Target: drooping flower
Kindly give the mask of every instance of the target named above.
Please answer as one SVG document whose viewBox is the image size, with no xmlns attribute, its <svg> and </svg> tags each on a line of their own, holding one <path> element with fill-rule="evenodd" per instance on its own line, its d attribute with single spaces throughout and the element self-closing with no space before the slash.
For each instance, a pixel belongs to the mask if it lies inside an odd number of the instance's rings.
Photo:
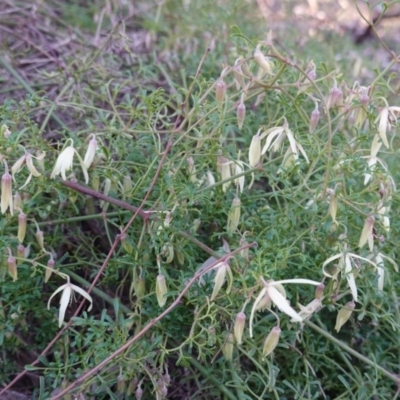
<svg viewBox="0 0 400 400">
<path fill-rule="evenodd" d="M 26 163 L 26 165 L 30 173 L 26 181 L 22 187 L 21 188 L 21 189 L 25 187 L 30 181 L 32 177 L 32 176 L 37 177 L 41 176 L 41 175 L 36 168 L 33 163 L 32 159 L 43 160 L 46 154 L 47 153 L 43 152 L 39 155 L 35 157 L 31 154 L 25 151 L 25 154 L 18 159 L 14 164 L 11 169 L 11 170 L 14 182 L 15 180 L 15 176 L 23 167 Z"/>
<path fill-rule="evenodd" d="M 358 300 L 357 288 L 353 271 L 353 260 L 356 259 L 367 262 L 376 268 L 376 264 L 370 260 L 366 258 L 353 253 L 347 251 L 347 246 L 344 244 L 343 249 L 340 253 L 330 257 L 324 262 L 322 266 L 322 270 L 324 275 L 337 281 L 338 274 L 341 273 L 346 279 L 353 297 L 353 301 L 357 302 Z M 338 260 L 337 271 L 333 275 L 329 273 L 324 268 L 333 261 Z"/>
<path fill-rule="evenodd" d="M 302 146 L 294 137 L 293 132 L 289 128 L 288 124 L 286 121 L 282 127 L 277 127 L 269 129 L 261 134 L 260 138 L 261 140 L 266 137 L 266 141 L 264 146 L 262 149 L 261 154 L 264 154 L 271 149 L 275 152 L 279 150 L 285 138 L 287 138 L 289 142 L 289 147 L 286 153 L 285 158 L 289 158 L 294 162 L 298 160 L 299 156 L 299 152 L 303 155 L 307 163 L 310 163 L 307 155 Z"/>
<path fill-rule="evenodd" d="M 231 285 L 232 287 L 233 277 L 232 272 L 228 262 L 224 261 L 215 265 L 212 269 L 216 270 L 214 282 L 214 286 L 212 294 L 210 300 L 212 301 L 215 299 L 219 292 L 225 282 L 226 275 L 228 272 L 228 286 L 227 293 L 231 292 L 230 291 Z"/>
<path fill-rule="evenodd" d="M 91 134 L 91 139 L 89 142 L 88 148 L 87 150 L 83 161 L 86 168 L 87 170 L 90 167 L 94 159 L 95 154 L 97 149 L 97 143 L 96 136 L 95 134 Z"/>
<path fill-rule="evenodd" d="M 65 147 L 59 155 L 57 159 L 56 163 L 50 177 L 53 179 L 58 175 L 62 176 L 63 180 L 67 180 L 66 172 L 72 169 L 73 165 L 73 160 L 75 153 L 79 160 L 82 170 L 84 174 L 86 185 L 89 181 L 89 177 L 84 163 L 82 159 L 76 150 L 73 146 L 73 139 L 68 139 L 71 143 L 69 146 Z"/>
<path fill-rule="evenodd" d="M 74 291 L 78 292 L 80 294 L 87 299 L 90 303 L 88 310 L 89 311 L 92 309 L 93 301 L 91 296 L 85 291 L 79 287 L 75 285 L 70 283 L 70 279 L 68 275 L 65 275 L 66 279 L 67 279 L 67 283 L 59 287 L 51 296 L 48 301 L 48 309 L 50 309 L 50 304 L 53 297 L 58 293 L 62 291 L 62 294 L 60 299 L 59 322 L 59 327 L 61 327 L 64 320 L 67 307 L 73 295 Z"/>
<path fill-rule="evenodd" d="M 348 320 L 353 312 L 355 305 L 354 301 L 350 301 L 343 307 L 341 309 L 338 313 L 336 321 L 335 329 L 338 333 L 339 332 L 341 328 Z"/>
<path fill-rule="evenodd" d="M 290 279 L 278 281 L 266 281 L 261 278 L 261 280 L 264 286 L 257 297 L 253 305 L 251 312 L 249 323 L 250 333 L 250 337 L 253 337 L 252 330 L 252 323 L 254 318 L 255 312 L 258 308 L 260 303 L 264 302 L 267 294 L 267 305 L 269 300 L 282 312 L 286 314 L 291 317 L 293 322 L 302 322 L 303 318 L 292 308 L 286 298 L 285 290 L 282 285 L 286 283 L 305 284 L 310 284 L 316 286 L 318 286 L 322 283 L 311 280 L 298 278 L 299 279 Z"/>
<path fill-rule="evenodd" d="M 381 139 L 386 148 L 389 148 L 389 143 L 387 137 L 387 131 L 391 129 L 392 125 L 394 125 L 397 121 L 398 115 L 400 112 L 400 107 L 386 105 L 381 111 L 377 118 L 376 117 L 375 123 L 378 123 L 378 132 Z"/>
</svg>

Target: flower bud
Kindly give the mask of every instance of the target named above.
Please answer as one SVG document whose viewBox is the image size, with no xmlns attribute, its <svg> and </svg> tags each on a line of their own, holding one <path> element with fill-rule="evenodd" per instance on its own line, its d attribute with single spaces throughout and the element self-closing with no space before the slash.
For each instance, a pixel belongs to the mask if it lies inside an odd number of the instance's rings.
<svg viewBox="0 0 400 400">
<path fill-rule="evenodd" d="M 14 196 L 13 197 L 14 207 L 14 211 L 18 211 L 18 210 L 22 209 L 22 200 L 21 196 L 19 192 L 16 192 Z"/>
<path fill-rule="evenodd" d="M 375 218 L 371 215 L 366 218 L 360 238 L 359 245 L 360 249 L 361 248 L 367 243 L 368 243 L 369 249 L 372 253 L 373 249 L 373 241 L 374 237 L 373 232 L 375 220 Z"/>
<path fill-rule="evenodd" d="M 43 231 L 39 230 L 39 228 L 38 228 L 35 235 L 36 237 L 37 242 L 41 250 L 42 249 L 44 248 L 44 238 Z"/>
<path fill-rule="evenodd" d="M 18 261 L 17 259 L 17 264 L 21 264 L 22 260 L 18 260 L 25 258 L 25 247 L 20 243 L 17 247 L 17 255 Z"/>
<path fill-rule="evenodd" d="M 241 67 L 241 63 L 245 62 L 243 61 L 245 60 L 241 57 L 235 61 L 233 69 L 234 78 L 236 82 L 236 86 L 237 90 L 240 90 L 240 88 L 244 88 L 245 87 L 245 83 L 243 77 L 243 72 Z"/>
<path fill-rule="evenodd" d="M 50 278 L 52 274 L 52 270 L 54 269 L 55 263 L 55 262 L 52 255 L 50 255 L 50 258 L 47 263 L 47 267 L 45 271 L 45 275 L 44 282 L 47 283 Z"/>
<path fill-rule="evenodd" d="M 246 316 L 244 312 L 239 312 L 236 316 L 234 327 L 234 334 L 237 344 L 241 345 L 242 343 L 242 338 L 244 330 L 246 318 Z"/>
<path fill-rule="evenodd" d="M 327 108 L 329 109 L 333 107 L 339 107 L 343 105 L 343 93 L 340 88 L 339 89 L 336 85 L 331 88 L 328 98 L 327 104 Z"/>
<path fill-rule="evenodd" d="M 238 128 L 241 129 L 243 125 L 246 113 L 246 109 L 245 104 L 241 101 L 237 107 L 237 118 Z"/>
<path fill-rule="evenodd" d="M 224 284 L 227 270 L 229 267 L 227 263 L 226 262 L 222 262 L 218 264 L 217 263 L 216 270 L 217 270 L 215 276 L 213 292 L 211 297 L 211 301 L 213 301 L 218 294 L 223 284 Z"/>
<path fill-rule="evenodd" d="M 192 183 L 196 183 L 197 181 L 196 173 L 196 169 L 193 158 L 192 157 L 188 157 L 187 159 L 188 169 L 190 180 Z"/>
<path fill-rule="evenodd" d="M 9 251 L 10 255 L 7 260 L 8 271 L 14 282 L 18 279 L 18 274 L 16 261 L 14 257 L 12 256 L 10 248 Z"/>
<path fill-rule="evenodd" d="M 89 142 L 88 148 L 85 155 L 84 160 L 83 162 L 86 169 L 89 169 L 94 159 L 95 154 L 97 149 L 97 142 L 95 134 L 90 135 L 92 136 L 91 140 Z"/>
<path fill-rule="evenodd" d="M 338 332 L 339 332 L 341 328 L 347 321 L 350 317 L 355 307 L 355 305 L 354 301 L 350 301 L 343 307 L 341 309 L 338 313 L 336 320 L 336 324 L 334 329 Z"/>
<path fill-rule="evenodd" d="M 127 392 L 126 395 L 129 396 L 134 392 L 137 387 L 138 383 L 138 380 L 135 376 L 130 382 L 128 386 Z"/>
<path fill-rule="evenodd" d="M 166 283 L 165 276 L 161 274 L 160 273 L 157 277 L 156 284 L 156 295 L 159 306 L 162 307 L 165 305 L 166 301 L 167 300 L 166 295 L 168 291 Z"/>
<path fill-rule="evenodd" d="M 226 338 L 225 342 L 222 347 L 222 352 L 225 357 L 228 361 L 231 360 L 232 360 L 233 354 L 234 344 L 233 346 L 234 341 L 234 337 L 232 333 L 229 333 Z"/>
<path fill-rule="evenodd" d="M 266 357 L 272 353 L 276 347 L 279 341 L 281 330 L 278 325 L 272 328 L 272 329 L 268 335 L 264 342 L 263 349 L 263 356 Z"/>
<path fill-rule="evenodd" d="M 140 386 L 136 389 L 135 394 L 136 400 L 141 400 L 143 395 L 143 391 Z"/>
<path fill-rule="evenodd" d="M 260 134 L 261 130 L 259 130 L 256 135 L 253 136 L 250 146 L 249 151 L 249 164 L 251 167 L 255 167 L 259 162 L 261 157 L 261 143 Z"/>
<path fill-rule="evenodd" d="M 100 179 L 98 175 L 94 175 L 91 180 L 91 187 L 97 192 L 99 191 L 100 185 Z"/>
<path fill-rule="evenodd" d="M 222 104 L 225 98 L 227 87 L 223 79 L 219 79 L 219 80 L 216 85 L 216 99 L 219 104 Z"/>
<path fill-rule="evenodd" d="M 241 213 L 241 202 L 239 198 L 235 197 L 232 202 L 231 208 L 229 212 L 228 219 L 228 231 L 230 232 L 234 232 L 237 228 L 238 227 Z"/>
<path fill-rule="evenodd" d="M 312 112 L 311 114 L 309 128 L 309 132 L 312 133 L 314 132 L 317 125 L 319 121 L 320 115 L 320 113 L 318 109 L 318 105 L 316 104 L 315 108 Z"/>
<path fill-rule="evenodd" d="M 245 260 L 249 260 L 249 249 L 248 247 L 241 250 L 240 249 L 240 254 Z M 241 247 L 245 246 L 247 243 L 246 239 L 243 236 L 240 240 L 239 245 Z"/>
<path fill-rule="evenodd" d="M 12 216 L 13 214 L 14 209 L 13 206 L 12 183 L 12 179 L 11 175 L 7 172 L 6 172 L 2 175 L 1 188 L 1 211 L 3 215 L 7 210 L 9 207 L 10 213 Z"/>
<path fill-rule="evenodd" d="M 5 137 L 7 140 L 11 134 L 11 131 L 10 131 L 8 126 L 4 124 L 2 124 L 0 128 L 0 135 Z"/>
<path fill-rule="evenodd" d="M 325 285 L 321 283 L 321 284 L 316 287 L 315 292 L 315 299 L 321 299 L 323 295 L 323 290 L 324 292 Z"/>
<path fill-rule="evenodd" d="M 125 175 L 123 178 L 123 192 L 124 196 L 128 197 L 131 193 L 133 188 L 133 183 L 130 175 Z"/>
<path fill-rule="evenodd" d="M 126 234 L 121 234 L 121 243 L 122 247 L 126 253 L 131 254 L 133 254 L 133 247 L 131 243 Z"/>
<path fill-rule="evenodd" d="M 265 73 L 270 74 L 272 74 L 272 63 L 268 60 L 267 56 L 266 58 L 260 49 L 261 45 L 260 43 L 259 46 L 258 44 L 254 53 L 254 59 L 256 62 L 260 67 L 262 71 L 260 74 L 260 76 L 264 75 Z"/>
<path fill-rule="evenodd" d="M 27 216 L 21 211 L 18 217 L 18 231 L 17 236 L 20 243 L 22 243 L 24 240 L 26 234 L 27 220 Z"/>
<path fill-rule="evenodd" d="M 117 392 L 119 393 L 123 393 L 125 390 L 125 381 L 124 377 L 122 373 L 120 373 L 117 378 Z"/>
</svg>

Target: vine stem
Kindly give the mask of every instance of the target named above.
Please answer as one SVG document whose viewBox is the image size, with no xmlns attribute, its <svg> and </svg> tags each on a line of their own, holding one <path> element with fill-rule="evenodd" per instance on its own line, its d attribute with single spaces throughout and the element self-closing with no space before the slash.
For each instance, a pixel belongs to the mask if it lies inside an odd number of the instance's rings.
<svg viewBox="0 0 400 400">
<path fill-rule="evenodd" d="M 181 303 L 181 301 L 191 286 L 203 275 L 215 267 L 219 263 L 225 261 L 241 251 L 245 249 L 258 246 L 256 242 L 253 242 L 245 245 L 221 257 L 202 271 L 197 272 L 190 280 L 172 304 L 165 310 L 155 318 L 150 321 L 141 331 L 129 340 L 117 350 L 111 354 L 101 362 L 90 370 L 83 374 L 67 387 L 56 395 L 51 398 L 51 400 L 56 400 L 61 398 L 89 378 L 98 372 L 116 357 L 125 351 L 142 337 L 147 332 Z"/>
</svg>

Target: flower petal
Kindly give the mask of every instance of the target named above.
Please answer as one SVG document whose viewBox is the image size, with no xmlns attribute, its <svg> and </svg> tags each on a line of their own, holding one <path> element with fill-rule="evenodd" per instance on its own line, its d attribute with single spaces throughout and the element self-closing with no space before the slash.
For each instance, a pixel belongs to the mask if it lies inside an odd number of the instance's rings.
<svg viewBox="0 0 400 400">
<path fill-rule="evenodd" d="M 276 288 L 268 284 L 267 287 L 267 292 L 270 297 L 272 301 L 277 307 L 279 310 L 285 313 L 289 316 L 293 318 L 291 319 L 296 322 L 302 322 L 302 319 L 300 315 L 290 306 L 288 302 Z"/>
</svg>

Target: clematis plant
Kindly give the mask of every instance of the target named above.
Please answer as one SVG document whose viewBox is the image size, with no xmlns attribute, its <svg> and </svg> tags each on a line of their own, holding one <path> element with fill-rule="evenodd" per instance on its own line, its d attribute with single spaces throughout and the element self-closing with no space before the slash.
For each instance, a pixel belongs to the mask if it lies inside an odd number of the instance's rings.
<svg viewBox="0 0 400 400">
<path fill-rule="evenodd" d="M 79 287 L 75 285 L 70 283 L 70 279 L 68 275 L 59 273 L 62 276 L 67 279 L 67 283 L 59 287 L 51 296 L 48 301 L 48 309 L 50 309 L 50 304 L 52 299 L 57 293 L 62 292 L 60 301 L 59 322 L 59 327 L 61 327 L 64 320 L 67 307 L 70 302 L 74 292 L 75 291 L 82 295 L 84 297 L 91 303 L 88 309 L 89 312 L 92 309 L 93 301 L 91 296 L 85 291 Z"/>
</svg>

